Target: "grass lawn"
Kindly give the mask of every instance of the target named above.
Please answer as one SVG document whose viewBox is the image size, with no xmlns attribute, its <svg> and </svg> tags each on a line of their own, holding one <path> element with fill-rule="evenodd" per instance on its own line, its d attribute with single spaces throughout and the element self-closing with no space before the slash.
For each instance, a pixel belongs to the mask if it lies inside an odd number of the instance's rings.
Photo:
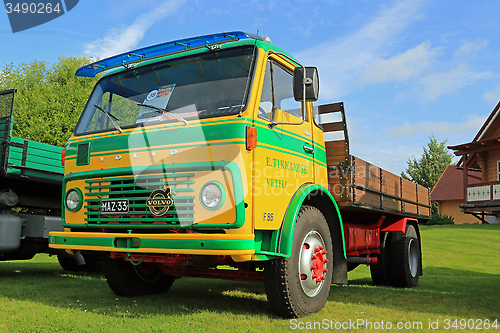
<svg viewBox="0 0 500 333">
<path fill-rule="evenodd" d="M 424 264 L 424 274 L 417 288 L 405 289 L 372 286 L 368 267 L 362 266 L 349 273 L 349 286 L 333 286 L 326 307 L 318 313 L 295 321 L 286 320 L 275 316 L 269 311 L 263 284 L 188 278 L 178 279 L 167 294 L 132 298 L 116 298 L 101 275 L 77 275 L 65 273 L 54 258 L 39 254 L 31 261 L 0 262 L 0 332 L 220 332 L 333 331 L 352 332 L 373 331 L 380 327 L 396 330 L 399 322 L 404 331 L 458 331 L 467 332 L 490 326 L 488 331 L 500 332 L 500 225 L 466 225 L 462 226 L 437 226 L 421 227 Z M 491 326 L 496 320 L 498 328 Z"/>
</svg>

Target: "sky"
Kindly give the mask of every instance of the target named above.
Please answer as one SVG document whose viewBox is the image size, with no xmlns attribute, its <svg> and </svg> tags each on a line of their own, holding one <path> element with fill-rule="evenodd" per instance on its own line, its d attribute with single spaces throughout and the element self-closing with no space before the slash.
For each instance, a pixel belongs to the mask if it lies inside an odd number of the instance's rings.
<svg viewBox="0 0 500 333">
<path fill-rule="evenodd" d="M 274 44 L 289 52 L 305 65 L 318 67 L 320 79 L 320 104 L 344 101 L 352 154 L 397 174 L 406 169 L 408 159 L 420 156 L 432 135 L 440 142 L 447 140 L 447 145 L 455 145 L 472 141 L 486 119 L 500 100 L 500 35 L 500 2 L 496 0 L 467 1 L 423 0 L 402 0 L 380 1 L 358 0 L 343 1 L 339 0 L 243 0 L 81 0 L 71 11 L 45 24 L 13 34 L 6 13 L 0 14 L 0 70 L 7 64 L 29 63 L 34 59 L 52 64 L 61 56 L 89 55 L 101 58 L 157 43 L 218 32 L 239 30 L 269 36 Z"/>
</svg>

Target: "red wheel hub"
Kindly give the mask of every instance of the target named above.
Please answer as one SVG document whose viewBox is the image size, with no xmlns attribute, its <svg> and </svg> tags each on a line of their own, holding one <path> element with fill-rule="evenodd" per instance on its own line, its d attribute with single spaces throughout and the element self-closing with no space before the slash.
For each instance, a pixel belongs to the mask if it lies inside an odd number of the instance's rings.
<svg viewBox="0 0 500 333">
<path fill-rule="evenodd" d="M 313 271 L 312 278 L 313 279 L 318 283 L 327 278 L 322 274 L 328 272 L 328 269 L 325 268 L 325 263 L 329 262 L 330 261 L 323 256 L 327 254 L 327 252 L 323 246 L 319 246 L 315 248 L 314 249 L 315 254 L 312 255 L 311 258 L 313 262 L 310 268 Z"/>
</svg>

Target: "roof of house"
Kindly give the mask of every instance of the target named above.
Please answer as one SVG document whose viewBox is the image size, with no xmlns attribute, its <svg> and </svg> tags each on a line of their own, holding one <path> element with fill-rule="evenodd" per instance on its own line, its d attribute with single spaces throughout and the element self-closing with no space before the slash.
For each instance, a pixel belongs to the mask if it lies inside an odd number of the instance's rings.
<svg viewBox="0 0 500 333">
<path fill-rule="evenodd" d="M 449 149 L 455 150 L 454 154 L 458 156 L 462 155 L 457 165 L 462 166 L 464 161 L 464 157 L 463 155 L 469 153 L 473 155 L 477 152 L 497 148 L 491 146 L 491 145 L 499 142 L 500 136 L 500 101 L 493 110 L 474 138 L 471 142 L 459 145 L 453 146 L 448 146 Z M 470 161 L 473 159 L 467 159 Z"/>
<path fill-rule="evenodd" d="M 431 201 L 460 200 L 464 199 L 463 169 L 456 166 L 448 166 L 439 179 L 431 192 Z M 482 179 L 481 170 L 474 170 L 468 169 L 468 184 L 480 183 Z"/>
<path fill-rule="evenodd" d="M 493 110 L 479 131 L 473 141 L 473 142 L 476 141 L 485 139 L 493 137 L 498 135 L 498 126 L 500 122 L 500 118 L 498 116 L 500 113 L 500 101 Z"/>
</svg>

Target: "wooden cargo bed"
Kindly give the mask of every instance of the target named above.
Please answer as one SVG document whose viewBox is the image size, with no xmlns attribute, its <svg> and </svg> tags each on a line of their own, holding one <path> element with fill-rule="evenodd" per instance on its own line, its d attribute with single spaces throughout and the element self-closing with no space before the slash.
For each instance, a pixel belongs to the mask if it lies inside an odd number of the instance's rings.
<svg viewBox="0 0 500 333">
<path fill-rule="evenodd" d="M 326 141 L 325 144 L 328 168 L 328 183 L 329 190 L 336 200 L 339 207 L 344 213 L 351 212 L 361 213 L 384 212 L 388 214 L 403 215 L 423 219 L 431 218 L 429 190 L 424 187 L 380 168 L 349 153 L 349 140 L 347 132 L 343 103 L 334 103 L 336 104 L 323 105 L 319 107 L 319 114 L 323 115 L 340 112 L 342 120 L 332 123 L 322 124 L 325 133 L 332 132 L 342 133 L 344 138 Z"/>
</svg>

